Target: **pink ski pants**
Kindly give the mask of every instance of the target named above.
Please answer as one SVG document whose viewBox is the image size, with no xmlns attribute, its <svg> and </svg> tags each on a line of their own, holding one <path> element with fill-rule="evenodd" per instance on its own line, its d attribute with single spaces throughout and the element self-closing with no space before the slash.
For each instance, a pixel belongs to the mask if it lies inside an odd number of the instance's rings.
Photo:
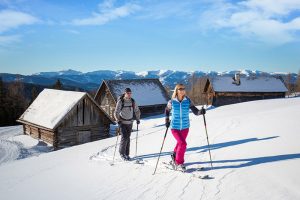
<svg viewBox="0 0 300 200">
<path fill-rule="evenodd" d="M 175 145 L 174 151 L 176 154 L 175 162 L 179 165 L 184 163 L 184 156 L 186 149 L 187 145 L 186 140 L 189 130 L 189 128 L 181 130 L 174 129 L 171 129 L 171 131 L 173 135 L 177 142 L 176 147 Z"/>
</svg>

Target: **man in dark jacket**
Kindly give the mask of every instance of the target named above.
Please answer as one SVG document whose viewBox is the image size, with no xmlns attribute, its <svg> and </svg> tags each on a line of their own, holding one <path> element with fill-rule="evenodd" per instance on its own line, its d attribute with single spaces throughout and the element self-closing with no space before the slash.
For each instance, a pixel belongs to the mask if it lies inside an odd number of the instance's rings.
<svg viewBox="0 0 300 200">
<path fill-rule="evenodd" d="M 133 121 L 135 116 L 137 124 L 141 123 L 140 122 L 140 111 L 134 99 L 132 98 L 131 97 L 132 93 L 130 88 L 126 88 L 123 95 L 120 96 L 117 102 L 116 107 L 114 114 L 115 119 L 116 119 L 118 124 L 121 129 L 122 136 L 119 151 L 120 155 L 122 159 L 127 161 L 130 160 L 129 154 L 130 150 L 130 137 L 132 130 Z"/>
</svg>

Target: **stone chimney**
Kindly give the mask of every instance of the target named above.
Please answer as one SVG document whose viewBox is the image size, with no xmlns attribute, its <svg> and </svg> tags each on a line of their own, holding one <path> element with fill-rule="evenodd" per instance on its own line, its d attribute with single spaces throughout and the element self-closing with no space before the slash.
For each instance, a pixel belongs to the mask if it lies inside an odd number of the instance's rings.
<svg viewBox="0 0 300 200">
<path fill-rule="evenodd" d="M 233 77 L 234 82 L 233 80 L 233 84 L 240 85 L 241 84 L 240 77 L 240 73 L 238 72 L 234 74 L 236 75 Z"/>
</svg>

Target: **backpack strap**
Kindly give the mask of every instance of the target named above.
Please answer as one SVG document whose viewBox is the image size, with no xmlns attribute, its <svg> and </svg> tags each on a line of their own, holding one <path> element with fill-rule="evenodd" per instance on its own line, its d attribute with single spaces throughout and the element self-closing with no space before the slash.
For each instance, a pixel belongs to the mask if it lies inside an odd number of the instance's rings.
<svg viewBox="0 0 300 200">
<path fill-rule="evenodd" d="M 120 96 L 121 102 L 122 103 L 121 106 L 121 111 L 124 107 L 124 94 Z M 132 105 L 130 106 L 125 106 L 128 107 L 132 107 L 134 111 L 135 105 L 135 101 L 132 97 L 131 99 Z"/>
<path fill-rule="evenodd" d="M 137 119 L 136 118 L 136 116 L 134 111 L 135 105 L 135 101 L 132 97 L 131 99 L 132 105 L 130 106 L 126 106 L 126 107 L 130 107 L 134 109 L 132 109 L 133 115 L 132 119 L 129 120 Z M 125 106 L 124 105 L 124 94 L 120 96 L 121 104 L 121 111 Z M 124 118 L 123 120 L 125 120 Z"/>
<path fill-rule="evenodd" d="M 123 95 L 119 96 L 119 100 L 121 100 L 121 111 L 123 109 L 124 105 L 124 96 L 126 95 L 122 94 Z"/>
<path fill-rule="evenodd" d="M 132 98 L 131 98 L 133 110 L 134 110 L 135 106 L 135 100 Z"/>
</svg>

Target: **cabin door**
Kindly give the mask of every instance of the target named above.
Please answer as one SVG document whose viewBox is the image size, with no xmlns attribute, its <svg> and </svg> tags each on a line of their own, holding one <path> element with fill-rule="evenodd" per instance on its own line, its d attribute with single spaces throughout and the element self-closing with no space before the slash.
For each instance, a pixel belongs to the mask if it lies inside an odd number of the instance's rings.
<svg viewBox="0 0 300 200">
<path fill-rule="evenodd" d="M 79 131 L 77 135 L 77 140 L 78 144 L 81 144 L 86 143 L 91 141 L 91 132 L 89 131 Z"/>
</svg>

